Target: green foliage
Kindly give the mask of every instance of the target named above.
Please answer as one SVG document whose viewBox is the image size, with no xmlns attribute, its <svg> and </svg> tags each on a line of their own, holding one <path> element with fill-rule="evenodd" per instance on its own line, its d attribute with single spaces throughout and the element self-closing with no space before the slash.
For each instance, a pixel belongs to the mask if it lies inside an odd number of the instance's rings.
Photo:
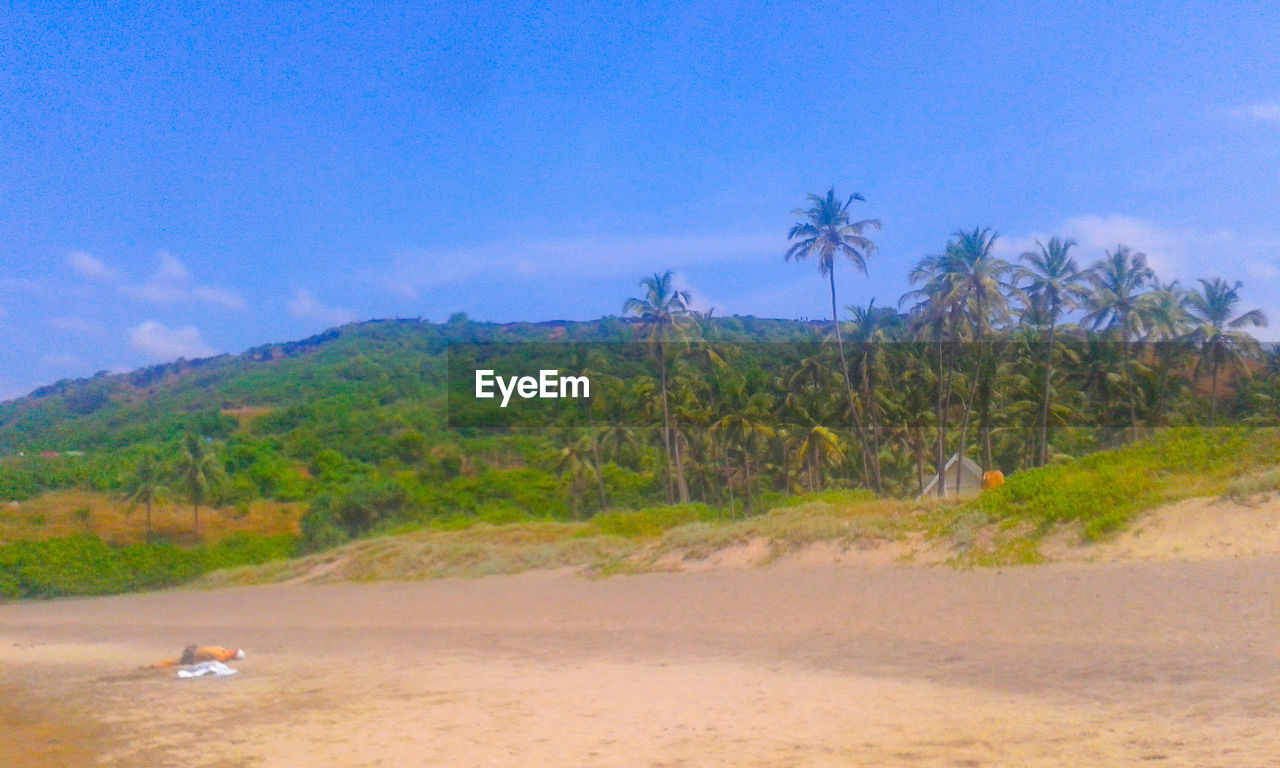
<svg viewBox="0 0 1280 768">
<path fill-rule="evenodd" d="M 89 484 L 91 480 L 88 464 L 82 460 L 64 457 L 49 458 L 38 456 L 16 456 L 0 459 L 0 501 L 23 501 L 48 490 Z"/>
<path fill-rule="evenodd" d="M 1021 472 L 1008 478 L 1005 485 L 966 503 L 963 508 L 1001 519 L 1026 520 L 1042 531 L 1055 523 L 1080 522 L 1085 540 L 1096 540 L 1124 527 L 1133 515 L 1170 501 L 1194 495 L 1226 492 L 1231 477 L 1275 462 L 1278 434 L 1273 430 L 1187 428 L 1166 430 L 1151 438 L 1115 450 L 1097 453 L 1073 462 Z"/>
<path fill-rule="evenodd" d="M 614 318 L 578 323 L 476 323 L 459 314 L 448 323 L 377 321 L 346 326 L 297 342 L 265 346 L 240 355 L 162 365 L 126 374 L 58 383 L 0 406 L 0 501 L 29 499 L 48 490 L 75 487 L 121 493 L 141 504 L 156 493 L 140 493 L 137 470 L 144 455 L 154 456 L 154 474 L 146 488 L 200 504 L 240 508 L 259 498 L 310 503 L 299 544 L 307 552 L 396 527 L 593 518 L 619 527 L 619 535 L 643 536 L 685 513 L 647 513 L 685 484 L 689 498 L 721 513 L 785 507 L 804 489 L 836 504 L 857 502 L 869 492 L 846 490 L 872 484 L 867 462 L 881 462 L 885 490 L 913 496 L 920 475 L 930 475 L 936 439 L 934 348 L 902 317 L 885 315 L 885 333 L 901 341 L 870 357 L 855 339 L 865 318 L 849 326 L 846 348 L 852 382 L 867 390 L 868 418 L 879 418 L 879 452 L 859 451 L 835 345 L 821 340 L 829 324 L 741 317 L 713 318 L 682 314 L 681 332 L 693 345 L 672 343 L 660 370 L 643 344 L 613 360 L 598 386 L 616 393 L 608 429 L 569 428 L 572 420 L 502 434 L 446 425 L 446 344 L 461 341 L 611 341 L 643 338 L 643 323 Z M 1161 493 L 1171 468 L 1154 471 L 1145 462 L 1215 463 L 1195 440 L 1162 444 L 1159 457 L 1143 457 L 1141 449 L 1118 465 L 1075 463 L 1029 472 L 1038 452 L 1017 426 L 1040 403 L 1042 349 L 1013 342 L 988 387 L 973 388 L 968 363 L 954 359 L 946 452 L 956 450 L 966 397 L 991 402 L 989 441 L 983 439 L 982 413 L 973 413 L 964 450 L 975 459 L 989 443 L 992 464 L 1010 475 L 1007 487 L 982 499 L 996 517 L 1018 516 L 1041 523 L 1079 520 L 1087 536 L 1103 536 Z M 1159 425 L 1204 408 L 1193 387 L 1168 382 L 1194 367 L 1192 358 L 1178 358 L 1162 380 L 1146 362 L 1133 361 L 1141 394 L 1131 406 L 1106 347 L 1081 346 L 1082 332 L 1062 327 L 1091 358 L 1077 360 L 1060 341 L 1051 389 L 1055 395 L 1050 456 L 1059 461 L 1115 444 L 1119 435 L 1106 420 L 1133 409 L 1144 422 Z M 1272 423 L 1280 412 L 1279 366 L 1223 387 L 1223 418 Z M 667 403 L 682 453 L 679 468 L 669 463 L 660 425 L 663 376 Z M 514 370 L 554 358 L 551 343 L 514 346 Z M 590 352 L 601 345 L 579 345 L 583 368 L 602 365 Z M 571 464 L 564 461 L 567 446 L 576 446 Z"/>
<path fill-rule="evenodd" d="M 385 482 L 362 482 L 337 493 L 326 494 L 313 503 L 301 522 L 301 534 L 300 549 L 306 553 L 336 545 L 369 532 L 377 526 L 401 521 L 409 504 L 409 494 L 401 485 Z"/>
<path fill-rule="evenodd" d="M 626 538 L 643 538 L 657 536 L 673 528 L 691 523 L 712 521 L 719 518 L 719 513 L 707 505 L 699 503 L 688 503 L 633 510 L 612 511 L 596 515 L 590 522 L 590 528 L 599 534 L 619 536 Z"/>
<path fill-rule="evenodd" d="M 184 583 L 210 570 L 235 566 L 257 564 L 286 557 L 293 552 L 293 539 L 289 536 L 268 537 L 247 535 L 233 536 L 215 544 L 188 549 L 169 544 L 140 544 L 121 547 L 111 546 L 91 534 L 16 543 L 0 546 L 0 598 L 8 599 L 76 595 L 100 595 L 172 586 Z"/>
</svg>

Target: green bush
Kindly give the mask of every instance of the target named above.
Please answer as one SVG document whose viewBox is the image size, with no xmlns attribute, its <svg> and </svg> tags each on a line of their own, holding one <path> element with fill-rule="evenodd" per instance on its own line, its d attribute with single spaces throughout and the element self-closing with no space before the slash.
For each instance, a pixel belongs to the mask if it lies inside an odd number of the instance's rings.
<svg viewBox="0 0 1280 768">
<path fill-rule="evenodd" d="M 241 533 L 216 543 L 193 548 L 182 548 L 170 543 L 112 546 L 93 535 L 80 535 L 43 540 L 14 542 L 0 547 L 0 597 L 8 599 L 76 595 L 99 595 L 179 585 L 213 569 L 257 564 L 290 556 L 294 546 L 293 537 L 286 535 L 268 537 Z"/>
<path fill-rule="evenodd" d="M 602 534 L 619 536 L 629 538 L 639 538 L 657 536 L 670 529 L 693 522 L 710 521 L 717 519 L 717 512 L 710 506 L 699 503 L 690 503 L 659 507 L 653 507 L 637 510 L 621 510 L 602 513 L 592 518 L 590 522 L 591 528 Z"/>
<path fill-rule="evenodd" d="M 1032 522 L 1041 531 L 1056 523 L 1080 522 L 1085 539 L 1094 541 L 1124 527 L 1135 514 L 1188 495 L 1226 491 L 1230 478 L 1254 467 L 1275 463 L 1275 434 L 1241 429 L 1168 429 L 1146 440 L 1067 463 L 1012 474 L 1003 486 L 966 503 L 965 507 L 1002 519 L 1015 518 Z"/>
</svg>

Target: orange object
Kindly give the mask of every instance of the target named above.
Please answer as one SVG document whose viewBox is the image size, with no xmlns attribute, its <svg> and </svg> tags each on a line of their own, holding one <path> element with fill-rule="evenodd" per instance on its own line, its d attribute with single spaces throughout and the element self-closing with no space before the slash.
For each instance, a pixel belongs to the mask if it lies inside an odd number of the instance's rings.
<svg viewBox="0 0 1280 768">
<path fill-rule="evenodd" d="M 983 490 L 996 488 L 1004 484 L 1005 480 L 1002 472 L 996 470 L 992 470 L 984 473 L 982 477 L 982 486 Z"/>
<path fill-rule="evenodd" d="M 186 665 L 209 661 L 225 662 L 245 657 L 242 649 L 230 649 L 218 646 L 197 647 L 193 645 L 187 647 L 180 658 L 174 658 L 166 659 L 151 665 L 150 668 L 161 668 L 182 665 Z"/>
</svg>

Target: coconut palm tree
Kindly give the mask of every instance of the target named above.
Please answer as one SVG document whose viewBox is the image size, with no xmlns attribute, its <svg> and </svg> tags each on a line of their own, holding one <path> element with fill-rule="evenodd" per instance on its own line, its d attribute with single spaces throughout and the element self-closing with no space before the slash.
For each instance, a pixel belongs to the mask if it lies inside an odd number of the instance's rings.
<svg viewBox="0 0 1280 768">
<path fill-rule="evenodd" d="M 958 453 L 963 460 L 967 431 L 976 398 L 982 407 L 980 415 L 985 464 L 989 464 L 989 437 L 988 406 L 990 401 L 989 384 L 991 364 L 981 344 L 990 334 L 996 323 L 1006 320 L 1009 315 L 1009 297 L 1020 292 L 1012 281 L 1013 269 L 1008 262 L 994 254 L 998 236 L 988 228 L 976 228 L 972 231 L 956 231 L 942 254 L 925 257 L 912 273 L 913 282 L 925 282 L 924 287 L 915 293 L 932 305 L 926 314 L 940 318 L 949 318 L 952 332 L 963 334 L 978 344 L 974 358 L 974 372 L 970 382 L 970 391 L 964 402 Z M 957 321 L 962 317 L 968 320 L 967 328 Z M 961 474 L 957 469 L 957 489 Z"/>
<path fill-rule="evenodd" d="M 858 379 L 870 441 L 870 449 L 878 467 L 881 444 L 883 440 L 877 381 L 877 374 L 882 364 L 878 352 L 882 345 L 891 340 L 894 334 L 903 324 L 901 316 L 891 307 L 876 307 L 873 298 L 865 307 L 853 305 L 846 308 L 851 317 L 850 340 L 857 345 L 857 363 Z"/>
<path fill-rule="evenodd" d="M 678 444 L 673 438 L 669 404 L 667 348 L 673 332 L 679 331 L 690 314 L 691 294 L 686 290 L 677 290 L 674 286 L 673 272 L 669 271 L 643 278 L 639 283 L 646 291 L 643 298 L 629 298 L 624 304 L 624 312 L 639 318 L 646 328 L 647 340 L 653 348 L 660 374 L 659 389 L 663 422 L 663 443 L 667 469 L 666 482 L 668 503 L 673 503 L 675 496 L 671 487 L 674 476 L 682 504 L 689 501 Z"/>
<path fill-rule="evenodd" d="M 1148 265 L 1145 254 L 1132 251 L 1121 243 L 1114 251 L 1106 251 L 1106 257 L 1093 265 L 1087 275 L 1093 289 L 1082 321 L 1097 330 L 1110 333 L 1121 341 L 1129 341 L 1137 338 L 1142 330 L 1143 289 L 1156 282 L 1155 274 Z"/>
<path fill-rule="evenodd" d="M 601 476 L 598 464 L 598 454 L 593 436 L 586 435 L 562 448 L 558 456 L 557 468 L 568 480 L 573 509 L 573 517 L 577 519 L 581 518 L 581 499 L 589 483 L 599 481 Z M 605 502 L 603 487 L 600 488 L 602 510 Z"/>
<path fill-rule="evenodd" d="M 1046 245 L 1037 240 L 1037 252 L 1023 252 L 1020 259 L 1028 265 L 1020 270 L 1018 274 L 1027 281 L 1026 293 L 1031 300 L 1027 305 L 1036 307 L 1039 320 L 1048 326 L 1044 365 L 1044 379 L 1039 413 L 1037 463 L 1040 467 L 1047 463 L 1049 419 L 1054 346 L 1058 323 L 1064 312 L 1076 308 L 1088 295 L 1085 273 L 1080 270 L 1069 252 L 1077 241 L 1054 236 Z"/>
<path fill-rule="evenodd" d="M 988 228 L 975 228 L 972 232 L 958 231 L 953 235 L 954 239 L 942 256 L 941 270 L 952 291 L 954 300 L 962 304 L 969 316 L 972 327 L 972 340 L 980 342 L 987 338 L 996 323 L 1007 319 L 1009 314 L 1009 297 L 1019 291 L 1012 281 L 1013 269 L 1008 262 L 993 253 L 998 236 Z"/>
<path fill-rule="evenodd" d="M 752 507 L 752 469 L 755 457 L 761 454 L 767 443 L 776 437 L 776 432 L 771 424 L 776 409 L 773 399 L 768 393 L 759 391 L 752 392 L 744 380 L 739 379 L 729 384 L 725 406 L 725 415 L 712 424 L 709 431 L 721 444 L 727 453 L 736 454 L 740 461 L 744 490 L 744 508 L 749 513 Z"/>
<path fill-rule="evenodd" d="M 1187 337 L 1198 344 L 1201 354 L 1200 363 L 1197 367 L 1197 376 L 1206 364 L 1211 370 L 1211 416 L 1216 424 L 1217 406 L 1217 387 L 1219 368 L 1223 363 L 1243 367 L 1243 353 L 1256 349 L 1257 343 L 1248 333 L 1240 329 L 1247 327 L 1266 327 L 1267 319 L 1262 310 L 1254 309 L 1236 315 L 1241 298 L 1238 293 L 1243 284 L 1238 281 L 1232 286 L 1220 278 L 1209 280 L 1200 278 L 1201 290 L 1191 290 L 1187 297 L 1187 310 L 1198 326 Z"/>
<path fill-rule="evenodd" d="M 1140 336 L 1144 323 L 1144 311 L 1147 306 L 1143 289 L 1156 282 L 1155 274 L 1147 264 L 1145 254 L 1132 251 L 1121 243 L 1114 252 L 1108 251 L 1105 258 L 1092 266 L 1089 276 L 1093 289 L 1083 321 L 1092 324 L 1093 328 L 1107 333 L 1122 344 L 1122 370 L 1128 391 L 1130 425 L 1135 425 L 1137 421 L 1131 382 L 1130 356 L 1129 343 Z"/>
<path fill-rule="evenodd" d="M 215 456 L 208 443 L 201 441 L 195 434 L 188 434 L 184 439 L 178 463 L 178 474 L 185 497 L 193 506 L 193 534 L 199 537 L 199 504 L 207 499 L 212 488 L 221 477 L 221 472 Z"/>
<path fill-rule="evenodd" d="M 167 490 L 161 482 L 161 473 L 154 455 L 149 453 L 143 455 L 138 462 L 126 486 L 126 500 L 132 504 L 144 504 L 146 511 L 146 540 L 149 544 L 153 540 L 152 509 L 154 504 L 162 500 L 167 495 Z"/>
<path fill-rule="evenodd" d="M 1141 297 L 1139 313 L 1143 320 L 1142 342 L 1149 343 L 1142 356 L 1154 365 L 1155 379 L 1150 393 L 1149 408 L 1154 424 L 1161 425 L 1177 380 L 1171 379 L 1171 374 L 1194 344 L 1185 337 L 1192 329 L 1191 319 L 1186 310 L 1188 295 L 1176 279 L 1168 283 L 1156 282 L 1152 290 Z"/>
<path fill-rule="evenodd" d="M 1139 314 L 1143 322 L 1142 342 L 1166 342 L 1184 337 L 1191 329 L 1191 321 L 1187 312 L 1188 292 L 1182 288 L 1176 279 L 1168 283 L 1154 282 L 1152 290 L 1141 297 Z"/>
<path fill-rule="evenodd" d="M 838 347 L 845 390 L 854 414 L 854 424 L 862 450 L 871 467 L 873 489 L 879 492 L 881 487 L 877 457 L 869 455 L 859 408 L 849 377 L 839 322 L 834 275 L 834 269 L 837 255 L 848 259 L 858 271 L 867 274 L 866 260 L 877 251 L 875 244 L 864 234 L 867 230 L 880 228 L 880 221 L 876 219 L 852 220 L 849 209 L 853 202 L 866 200 L 859 194 L 855 193 L 842 203 L 832 188 L 823 196 L 808 194 L 809 209 L 795 209 L 793 214 L 804 218 L 792 226 L 788 233 L 788 240 L 795 241 L 785 253 L 786 261 L 800 260 L 812 257 L 817 261 L 820 275 L 829 279 L 833 333 Z"/>
<path fill-rule="evenodd" d="M 837 466 L 844 462 L 845 458 L 838 436 L 832 430 L 820 425 L 813 425 L 805 434 L 794 457 L 800 469 L 806 473 L 810 492 L 822 490 L 822 466 Z"/>
</svg>

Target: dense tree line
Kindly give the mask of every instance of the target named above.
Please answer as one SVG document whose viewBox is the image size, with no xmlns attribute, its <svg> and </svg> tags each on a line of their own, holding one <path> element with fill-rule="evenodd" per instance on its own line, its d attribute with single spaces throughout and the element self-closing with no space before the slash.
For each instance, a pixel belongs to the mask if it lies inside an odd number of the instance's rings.
<svg viewBox="0 0 1280 768">
<path fill-rule="evenodd" d="M 1132 438 L 1150 428 L 1182 423 L 1275 422 L 1279 356 L 1256 342 L 1246 329 L 1266 326 L 1263 312 L 1241 308 L 1240 285 L 1213 276 L 1188 287 L 1160 280 L 1142 255 L 1121 244 L 1088 267 L 1079 266 L 1075 241 L 1055 236 L 1012 262 L 998 256 L 996 233 L 984 228 L 957 231 L 939 253 L 922 258 L 908 275 L 912 287 L 897 307 L 851 306 L 840 317 L 834 272 L 842 261 L 865 273 L 877 247 L 867 235 L 880 224 L 874 219 L 855 221 L 850 211 L 859 194 L 842 200 L 832 189 L 798 211 L 786 260 L 814 259 L 829 290 L 833 317 L 821 348 L 783 368 L 734 346 L 738 359 L 725 363 L 727 346 L 716 344 L 716 323 L 689 310 L 690 296 L 673 289 L 671 272 L 643 278 L 644 296 L 628 300 L 623 308 L 642 322 L 641 337 L 654 348 L 652 381 L 633 382 L 632 404 L 643 410 L 642 390 L 650 386 L 662 419 L 659 434 L 667 502 L 692 499 L 751 505 L 752 495 L 767 489 L 815 490 L 828 483 L 863 485 L 881 493 L 922 492 L 926 473 L 940 471 L 952 453 L 975 456 L 982 467 L 1015 470 Z M 625 449 L 600 450 L 613 428 L 564 450 L 579 490 L 600 477 L 600 462 L 625 456 Z M 610 446 L 627 445 L 613 435 Z"/>
<path fill-rule="evenodd" d="M 816 264 L 833 313 L 825 323 L 695 313 L 669 272 L 644 277 L 639 295 L 620 303 L 624 316 L 583 323 L 477 323 L 459 313 L 443 323 L 408 320 L 356 323 L 301 342 L 263 347 L 248 353 L 57 384 L 0 409 L 0 500 L 23 499 L 49 488 L 77 485 L 120 494 L 143 506 L 166 496 L 190 504 L 195 527 L 201 509 L 262 497 L 309 502 L 312 512 L 303 528 L 319 547 L 408 519 L 582 517 L 609 508 L 698 501 L 738 512 L 761 508 L 763 496 L 861 486 L 886 495 L 914 495 L 955 452 L 1006 473 L 1088 453 L 1163 426 L 1191 423 L 1277 423 L 1280 419 L 1280 358 L 1248 333 L 1267 322 L 1262 313 L 1241 306 L 1240 284 L 1210 276 L 1187 286 L 1159 279 L 1142 254 L 1120 245 L 1086 265 L 1075 242 L 1057 236 L 1014 258 L 1004 259 L 996 234 L 984 227 L 961 231 L 909 270 L 909 289 L 898 301 L 841 307 L 838 276 L 876 268 L 875 221 L 852 215 L 860 196 L 840 197 L 833 190 L 810 198 L 789 232 L 779 234 L 779 257 Z M 612 359 L 585 344 L 575 345 L 573 366 L 596 373 L 600 389 L 588 421 L 549 417 L 530 428 L 495 431 L 448 423 L 445 350 L 469 343 L 634 341 Z M 82 458 L 41 458 L 36 451 L 85 450 Z M 530 362 L 546 345 L 522 345 Z"/>
</svg>

